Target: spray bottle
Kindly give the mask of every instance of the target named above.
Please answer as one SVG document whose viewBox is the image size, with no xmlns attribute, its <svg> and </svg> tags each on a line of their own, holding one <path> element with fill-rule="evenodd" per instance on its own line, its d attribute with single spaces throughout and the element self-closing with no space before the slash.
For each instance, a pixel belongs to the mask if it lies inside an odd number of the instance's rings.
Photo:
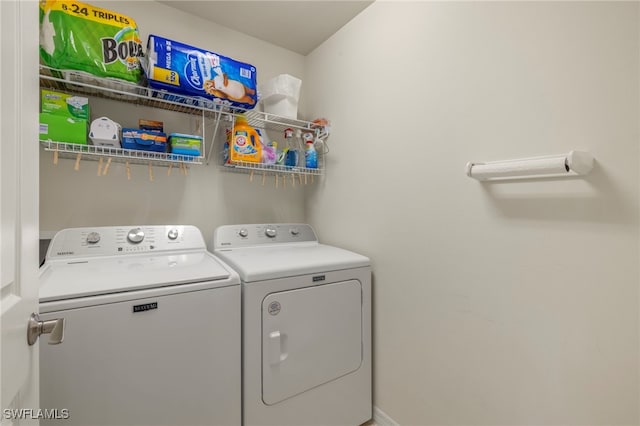
<svg viewBox="0 0 640 426">
<path fill-rule="evenodd" d="M 314 146 L 314 138 L 312 133 L 304 133 L 302 136 L 306 146 L 305 152 L 306 168 L 318 168 L 318 161 L 317 152 Z"/>
</svg>

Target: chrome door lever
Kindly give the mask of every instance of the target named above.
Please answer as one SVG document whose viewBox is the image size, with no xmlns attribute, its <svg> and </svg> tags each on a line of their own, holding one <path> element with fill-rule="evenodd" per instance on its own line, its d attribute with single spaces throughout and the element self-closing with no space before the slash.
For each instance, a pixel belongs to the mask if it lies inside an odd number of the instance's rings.
<svg viewBox="0 0 640 426">
<path fill-rule="evenodd" d="M 64 336 L 65 319 L 63 318 L 45 321 L 41 321 L 39 315 L 33 312 L 28 323 L 27 336 L 28 344 L 33 345 L 37 341 L 39 336 L 43 334 L 50 334 L 48 342 L 50 344 L 59 344 L 63 342 Z"/>
</svg>

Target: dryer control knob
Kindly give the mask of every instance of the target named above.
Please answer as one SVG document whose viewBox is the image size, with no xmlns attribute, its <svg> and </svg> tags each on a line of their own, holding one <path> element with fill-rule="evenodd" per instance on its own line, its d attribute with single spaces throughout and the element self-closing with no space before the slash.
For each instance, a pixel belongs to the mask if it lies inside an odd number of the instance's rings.
<svg viewBox="0 0 640 426">
<path fill-rule="evenodd" d="M 90 232 L 87 236 L 86 240 L 88 244 L 95 244 L 99 242 L 101 237 L 100 238 L 100 234 L 96 232 Z"/>
<path fill-rule="evenodd" d="M 275 227 L 271 226 L 267 226 L 265 229 L 265 235 L 270 238 L 272 238 L 276 237 L 277 233 L 277 231 Z"/>
<path fill-rule="evenodd" d="M 179 234 L 178 230 L 174 228 L 173 227 L 170 231 L 169 229 L 168 235 L 167 235 L 170 240 L 175 240 L 178 238 Z"/>
<path fill-rule="evenodd" d="M 245 238 L 248 236 L 248 230 L 245 228 L 241 228 L 238 232 L 239 236 Z"/>
<path fill-rule="evenodd" d="M 298 228 L 296 226 L 295 228 L 291 228 L 290 231 L 291 235 L 295 236 L 299 235 L 300 232 Z"/>
<path fill-rule="evenodd" d="M 137 244 L 143 241 L 144 239 L 144 231 L 140 228 L 133 228 L 128 232 L 127 239 L 130 243 Z"/>
</svg>

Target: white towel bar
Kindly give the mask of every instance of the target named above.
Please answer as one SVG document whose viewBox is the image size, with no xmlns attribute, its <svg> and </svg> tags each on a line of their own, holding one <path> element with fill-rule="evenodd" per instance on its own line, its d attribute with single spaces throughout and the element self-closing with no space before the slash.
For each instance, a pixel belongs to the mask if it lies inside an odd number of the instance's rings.
<svg viewBox="0 0 640 426">
<path fill-rule="evenodd" d="M 488 162 L 486 163 L 470 162 L 466 164 L 466 172 L 467 176 L 480 180 L 508 179 L 534 177 L 555 177 L 585 175 L 589 173 L 593 168 L 594 158 L 589 152 L 579 151 L 571 151 L 567 154 L 552 156 Z"/>
</svg>

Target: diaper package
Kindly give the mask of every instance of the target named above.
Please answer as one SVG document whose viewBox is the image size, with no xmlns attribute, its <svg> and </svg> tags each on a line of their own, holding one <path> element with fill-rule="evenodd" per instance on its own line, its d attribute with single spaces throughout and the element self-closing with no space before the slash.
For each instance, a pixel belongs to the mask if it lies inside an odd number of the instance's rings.
<svg viewBox="0 0 640 426">
<path fill-rule="evenodd" d="M 130 17 L 108 10 L 95 7 L 81 2 L 65 0 L 40 0 L 40 55 L 44 64 L 57 69 L 83 71 L 99 77 L 115 78 L 138 83 L 142 75 L 138 57 L 143 54 L 143 48 L 135 21 Z"/>
<path fill-rule="evenodd" d="M 192 96 L 199 96 L 214 100 L 216 103 L 250 109 L 254 107 L 257 101 L 256 82 L 256 70 L 254 66 L 205 50 L 155 35 L 150 35 L 147 44 L 147 78 L 152 88 L 162 89 Z"/>
</svg>

